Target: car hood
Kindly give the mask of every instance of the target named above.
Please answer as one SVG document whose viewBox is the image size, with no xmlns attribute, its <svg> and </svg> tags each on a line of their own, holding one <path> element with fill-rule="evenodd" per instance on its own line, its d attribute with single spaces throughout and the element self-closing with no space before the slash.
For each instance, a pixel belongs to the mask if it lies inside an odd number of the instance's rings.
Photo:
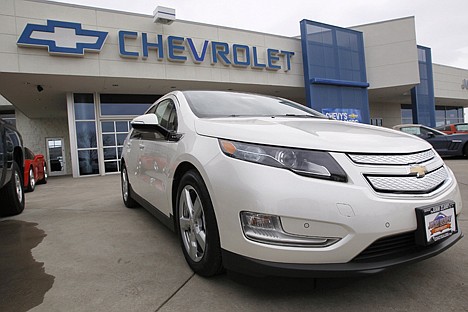
<svg viewBox="0 0 468 312">
<path fill-rule="evenodd" d="M 376 153 L 409 153 L 428 149 L 432 146 L 417 137 L 385 128 L 355 123 L 321 119 L 278 117 L 248 118 L 233 117 L 229 118 L 196 119 L 195 124 L 196 132 L 200 135 L 261 144 L 319 150 L 343 152 Z"/>
</svg>

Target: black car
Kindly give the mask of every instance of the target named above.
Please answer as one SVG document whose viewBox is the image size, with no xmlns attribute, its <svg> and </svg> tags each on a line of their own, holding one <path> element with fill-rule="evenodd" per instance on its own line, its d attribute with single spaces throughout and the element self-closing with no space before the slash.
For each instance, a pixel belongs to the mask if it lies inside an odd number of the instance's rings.
<svg viewBox="0 0 468 312">
<path fill-rule="evenodd" d="M 24 172 L 24 150 L 21 136 L 15 128 L 0 119 L 0 217 L 9 216 L 19 214 L 24 210 L 25 203 L 24 198 L 23 180 Z"/>
<path fill-rule="evenodd" d="M 405 124 L 401 125 L 393 126 L 393 129 L 399 130 L 409 134 L 415 135 L 429 142 L 434 148 L 441 156 L 464 156 L 468 158 L 468 134 L 454 134 L 448 135 L 440 131 L 423 125 L 415 124 Z"/>
</svg>

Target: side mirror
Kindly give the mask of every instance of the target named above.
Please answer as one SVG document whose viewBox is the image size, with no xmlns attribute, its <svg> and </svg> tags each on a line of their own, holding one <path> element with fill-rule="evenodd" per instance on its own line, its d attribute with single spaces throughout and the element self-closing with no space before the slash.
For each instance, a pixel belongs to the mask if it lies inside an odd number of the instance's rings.
<svg viewBox="0 0 468 312">
<path fill-rule="evenodd" d="M 435 135 L 433 132 L 428 132 L 427 135 L 428 138 L 432 138 L 436 136 Z"/>
<path fill-rule="evenodd" d="M 152 113 L 148 114 L 147 114 L 139 116 L 135 118 L 131 121 L 132 126 L 145 125 L 159 125 L 158 120 L 155 114 L 150 114 Z"/>
<path fill-rule="evenodd" d="M 132 127 L 137 130 L 145 132 L 153 132 L 158 131 L 158 133 L 161 129 L 157 118 L 155 114 L 147 114 L 139 116 L 133 119 L 131 122 Z"/>
<path fill-rule="evenodd" d="M 183 135 L 177 133 L 173 131 L 169 131 L 163 127 L 159 125 L 157 117 L 155 114 L 150 113 L 136 117 L 131 122 L 132 127 L 136 130 L 144 132 L 158 132 L 162 134 L 166 139 L 166 140 L 176 142 L 181 139 Z"/>
</svg>

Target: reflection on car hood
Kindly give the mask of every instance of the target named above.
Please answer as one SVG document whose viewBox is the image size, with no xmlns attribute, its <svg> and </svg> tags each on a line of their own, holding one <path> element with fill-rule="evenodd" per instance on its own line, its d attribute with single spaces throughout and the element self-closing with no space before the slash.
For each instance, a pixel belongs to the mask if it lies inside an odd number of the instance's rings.
<svg viewBox="0 0 468 312">
<path fill-rule="evenodd" d="M 342 152 L 381 153 L 409 153 L 432 148 L 428 143 L 416 137 L 385 128 L 354 123 L 321 119 L 273 117 L 255 118 L 243 118 L 236 117 L 232 118 L 197 119 L 195 123 L 195 128 L 198 134 L 208 136 L 246 142 L 271 145 Z"/>
</svg>

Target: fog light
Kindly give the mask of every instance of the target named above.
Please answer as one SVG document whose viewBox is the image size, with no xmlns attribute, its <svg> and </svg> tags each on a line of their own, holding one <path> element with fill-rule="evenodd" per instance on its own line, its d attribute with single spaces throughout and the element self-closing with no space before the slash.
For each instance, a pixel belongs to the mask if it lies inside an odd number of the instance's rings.
<svg viewBox="0 0 468 312">
<path fill-rule="evenodd" d="M 241 212 L 241 222 L 244 234 L 246 238 L 255 241 L 268 244 L 297 247 L 326 247 L 338 242 L 341 238 L 329 237 L 304 236 L 285 233 L 282 227 L 280 218 L 279 216 L 255 213 L 251 212 Z"/>
</svg>

